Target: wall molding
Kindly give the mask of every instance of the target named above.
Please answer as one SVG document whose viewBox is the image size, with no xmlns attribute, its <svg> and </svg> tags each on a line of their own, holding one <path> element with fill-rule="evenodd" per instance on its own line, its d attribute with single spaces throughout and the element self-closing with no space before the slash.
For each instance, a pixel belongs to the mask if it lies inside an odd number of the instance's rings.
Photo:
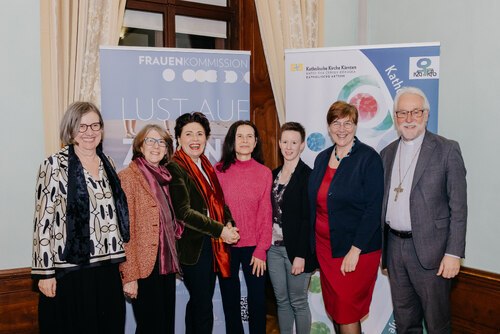
<svg viewBox="0 0 500 334">
<path fill-rule="evenodd" d="M 452 318 L 452 325 L 453 333 L 467 333 L 496 334 L 500 333 L 500 274 L 493 273 L 466 267 L 462 267 L 458 276 L 454 279 L 451 296 Z M 0 270 L 0 334 L 15 333 L 27 334 L 32 333 L 38 333 L 37 311 L 38 303 L 38 293 L 30 274 L 30 268 L 19 268 L 15 269 Z"/>
<path fill-rule="evenodd" d="M 500 274 L 480 270 L 466 267 L 462 267 L 460 273 L 454 280 L 452 288 L 451 297 L 452 328 L 454 333 L 467 333 L 496 334 L 500 333 Z"/>
<path fill-rule="evenodd" d="M 38 333 L 38 321 L 37 317 L 38 301 L 38 293 L 31 278 L 30 272 L 31 268 L 18 268 L 16 269 L 0 270 L 0 334 L 15 333 L 20 333 L 24 334 L 33 333 Z"/>
</svg>

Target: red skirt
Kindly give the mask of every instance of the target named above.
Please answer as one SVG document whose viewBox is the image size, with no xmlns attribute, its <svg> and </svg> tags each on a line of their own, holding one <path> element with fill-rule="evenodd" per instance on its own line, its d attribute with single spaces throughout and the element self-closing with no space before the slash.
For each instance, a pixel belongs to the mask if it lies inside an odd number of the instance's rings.
<svg viewBox="0 0 500 334">
<path fill-rule="evenodd" d="M 330 232 L 328 220 L 326 199 L 329 185 L 333 177 L 335 170 L 328 168 L 321 186 L 318 193 L 316 226 L 316 249 L 320 270 L 320 279 L 324 304 L 328 314 L 337 324 L 348 324 L 357 322 L 368 314 L 380 262 L 381 252 L 380 250 L 360 255 L 355 271 L 348 273 L 344 276 L 340 270 L 343 258 L 332 258 L 330 238 Z"/>
</svg>

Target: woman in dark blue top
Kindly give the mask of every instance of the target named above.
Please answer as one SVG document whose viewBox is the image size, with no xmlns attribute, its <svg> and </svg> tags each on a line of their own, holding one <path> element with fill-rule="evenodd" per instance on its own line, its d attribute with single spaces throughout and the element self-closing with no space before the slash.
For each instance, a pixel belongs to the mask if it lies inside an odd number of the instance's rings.
<svg viewBox="0 0 500 334">
<path fill-rule="evenodd" d="M 313 171 L 310 176 L 308 191 L 311 207 L 311 241 L 319 262 L 322 292 L 327 313 L 333 319 L 336 332 L 345 333 L 361 333 L 360 319 L 368 313 L 380 259 L 381 239 L 381 226 L 380 222 L 383 193 L 383 170 L 381 158 L 376 151 L 355 137 L 358 120 L 358 112 L 355 106 L 338 100 L 329 109 L 327 115 L 328 131 L 335 145 L 320 153 L 316 158 Z"/>
</svg>

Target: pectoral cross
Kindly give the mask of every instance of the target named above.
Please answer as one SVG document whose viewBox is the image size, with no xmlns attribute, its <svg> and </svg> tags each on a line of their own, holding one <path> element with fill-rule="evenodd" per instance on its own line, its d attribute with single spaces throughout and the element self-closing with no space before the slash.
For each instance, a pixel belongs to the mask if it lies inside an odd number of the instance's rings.
<svg viewBox="0 0 500 334">
<path fill-rule="evenodd" d="M 394 190 L 396 193 L 394 201 L 397 201 L 398 197 L 399 194 L 403 192 L 403 187 L 402 189 L 401 184 L 399 184 L 398 187 L 394 188 Z"/>
</svg>

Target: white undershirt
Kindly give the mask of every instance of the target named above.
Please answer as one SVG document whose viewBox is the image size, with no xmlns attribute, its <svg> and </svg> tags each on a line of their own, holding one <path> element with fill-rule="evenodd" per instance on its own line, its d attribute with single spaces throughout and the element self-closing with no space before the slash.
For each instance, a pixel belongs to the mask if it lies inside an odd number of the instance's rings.
<svg viewBox="0 0 500 334">
<path fill-rule="evenodd" d="M 422 134 L 411 141 L 400 140 L 393 164 L 388 200 L 386 216 L 386 221 L 392 229 L 400 231 L 411 231 L 410 202 L 410 194 L 416 165 L 419 158 L 414 156 L 421 153 L 419 151 L 423 141 L 424 134 Z M 399 186 L 402 179 L 401 187 L 404 190 L 398 194 L 397 201 L 395 201 L 396 191 L 393 190 Z"/>
<path fill-rule="evenodd" d="M 210 181 L 207 174 L 206 173 L 202 167 L 201 159 L 200 158 L 196 161 L 195 162 L 196 166 L 197 166 L 208 183 L 211 187 Z M 208 209 L 207 208 L 206 214 L 209 218 L 210 216 Z"/>
</svg>

